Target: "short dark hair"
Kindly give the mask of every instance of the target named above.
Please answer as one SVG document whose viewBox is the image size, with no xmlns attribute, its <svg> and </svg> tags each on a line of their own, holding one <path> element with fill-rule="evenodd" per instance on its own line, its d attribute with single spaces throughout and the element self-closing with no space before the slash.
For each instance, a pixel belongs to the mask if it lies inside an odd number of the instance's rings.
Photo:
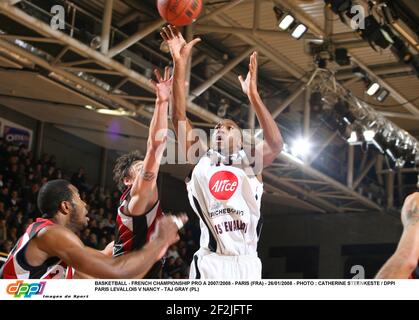
<svg viewBox="0 0 419 320">
<path fill-rule="evenodd" d="M 52 180 L 43 185 L 40 190 L 37 199 L 38 208 L 44 217 L 51 218 L 56 214 L 60 206 L 61 202 L 66 201 L 72 201 L 73 197 L 73 193 L 70 188 L 71 184 L 69 181 L 61 179 L 55 179 L 57 180 Z"/>
<path fill-rule="evenodd" d="M 136 150 L 129 153 L 123 155 L 119 157 L 116 161 L 115 166 L 113 172 L 114 176 L 113 178 L 116 183 L 117 183 L 119 191 L 124 191 L 125 187 L 124 180 L 124 178 L 129 176 L 129 172 L 131 167 L 134 162 L 143 160 L 143 158 L 141 154 L 138 150 Z"/>
<path fill-rule="evenodd" d="M 233 115 L 228 114 L 223 118 L 221 119 L 224 120 L 228 120 L 233 122 L 237 127 L 237 128 L 241 130 L 242 129 L 241 125 L 240 120 L 236 119 L 238 118 L 233 116 Z"/>
</svg>

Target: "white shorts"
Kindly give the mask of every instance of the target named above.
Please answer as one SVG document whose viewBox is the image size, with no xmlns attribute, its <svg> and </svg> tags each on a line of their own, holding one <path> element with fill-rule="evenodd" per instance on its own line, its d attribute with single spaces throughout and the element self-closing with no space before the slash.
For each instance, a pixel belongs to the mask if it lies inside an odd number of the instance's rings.
<svg viewBox="0 0 419 320">
<path fill-rule="evenodd" d="M 262 273 L 262 267 L 261 260 L 256 256 L 245 255 L 237 256 L 223 256 L 201 248 L 194 255 L 191 265 L 189 279 L 225 279 L 256 280 L 261 279 Z"/>
</svg>

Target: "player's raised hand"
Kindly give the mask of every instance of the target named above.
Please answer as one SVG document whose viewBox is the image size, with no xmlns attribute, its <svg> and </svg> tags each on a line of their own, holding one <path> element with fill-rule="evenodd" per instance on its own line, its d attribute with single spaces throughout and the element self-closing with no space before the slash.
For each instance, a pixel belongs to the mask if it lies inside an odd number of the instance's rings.
<svg viewBox="0 0 419 320">
<path fill-rule="evenodd" d="M 188 220 L 188 217 L 184 214 L 175 217 L 171 215 L 165 216 L 158 220 L 155 231 L 151 238 L 154 241 L 160 241 L 165 244 L 165 245 L 162 251 L 159 255 L 160 257 L 164 256 L 166 251 L 169 247 L 171 245 L 175 243 L 180 240 L 178 232 Z"/>
<path fill-rule="evenodd" d="M 158 81 L 150 80 L 153 85 L 155 89 L 156 95 L 159 102 L 167 102 L 169 101 L 171 96 L 172 82 L 172 78 L 170 75 L 170 69 L 169 67 L 165 67 L 165 71 L 163 77 L 158 69 L 153 70 L 157 80 Z"/>
<path fill-rule="evenodd" d="M 169 25 L 167 27 L 163 27 L 160 33 L 162 37 L 167 43 L 170 49 L 171 54 L 173 59 L 175 63 L 184 62 L 186 63 L 189 58 L 193 48 L 197 43 L 201 41 L 201 39 L 197 38 L 188 43 L 186 41 L 179 30 L 175 26 Z"/>
<path fill-rule="evenodd" d="M 245 80 L 241 74 L 238 78 L 241 84 L 243 92 L 248 95 L 249 94 L 253 92 L 257 92 L 258 65 L 257 56 L 258 55 L 256 51 L 255 52 L 254 51 L 250 57 L 249 67 L 249 71 Z"/>
</svg>

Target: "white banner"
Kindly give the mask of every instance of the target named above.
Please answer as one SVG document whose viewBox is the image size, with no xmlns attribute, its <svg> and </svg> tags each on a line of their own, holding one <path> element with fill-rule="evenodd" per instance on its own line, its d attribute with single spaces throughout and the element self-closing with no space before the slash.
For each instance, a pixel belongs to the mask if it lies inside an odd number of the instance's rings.
<svg viewBox="0 0 419 320">
<path fill-rule="evenodd" d="M 384 280 L 274 280 L 252 281 L 209 281 L 187 280 L 34 280 L 0 280 L 0 300 L 92 300 L 226 300 L 237 300 L 241 301 L 252 300 L 309 300 L 313 299 L 336 300 L 344 299 L 355 300 L 377 300 L 419 299 L 419 281 L 411 280 L 394 281 Z"/>
</svg>

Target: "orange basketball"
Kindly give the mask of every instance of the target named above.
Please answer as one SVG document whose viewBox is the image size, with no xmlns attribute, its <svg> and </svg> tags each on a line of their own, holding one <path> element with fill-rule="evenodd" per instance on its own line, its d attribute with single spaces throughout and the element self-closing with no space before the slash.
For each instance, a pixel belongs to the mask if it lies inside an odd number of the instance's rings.
<svg viewBox="0 0 419 320">
<path fill-rule="evenodd" d="M 169 23 L 175 26 L 183 26 L 188 25 L 192 23 L 197 19 L 200 14 L 202 10 L 202 0 L 157 0 L 157 5 L 160 16 Z"/>
</svg>

